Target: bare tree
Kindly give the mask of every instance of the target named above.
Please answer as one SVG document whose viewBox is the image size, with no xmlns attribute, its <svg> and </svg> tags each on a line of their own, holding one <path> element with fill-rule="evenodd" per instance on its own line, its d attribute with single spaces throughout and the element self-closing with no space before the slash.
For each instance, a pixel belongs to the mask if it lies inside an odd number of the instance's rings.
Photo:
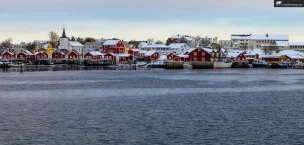
<svg viewBox="0 0 304 145">
<path fill-rule="evenodd" d="M 36 45 L 35 42 L 28 42 L 28 43 L 24 45 L 26 45 L 26 49 L 32 52 L 36 49 Z"/>
<path fill-rule="evenodd" d="M 147 38 L 147 42 L 154 42 L 154 39 L 153 38 L 149 38 L 148 40 Z"/>
<path fill-rule="evenodd" d="M 201 41 L 201 37 L 200 36 L 196 36 L 194 39 L 195 47 L 197 47 L 198 46 L 200 41 Z"/>
<path fill-rule="evenodd" d="M 159 44 L 165 44 L 160 40 L 158 40 L 154 43 Z"/>
<path fill-rule="evenodd" d="M 275 51 L 279 50 L 278 46 L 277 46 L 275 41 L 272 41 L 270 45 L 266 45 L 262 46 L 262 50 L 263 50 L 265 54 L 267 54 L 271 55 L 273 51 Z"/>
<path fill-rule="evenodd" d="M 50 43 L 54 49 L 56 47 L 59 40 L 59 36 L 56 32 L 52 31 L 50 33 L 49 31 L 48 37 L 49 35 Z"/>
<path fill-rule="evenodd" d="M 9 38 L 7 39 L 2 42 L 1 43 L 2 47 L 7 48 L 11 48 L 13 44 L 12 43 L 13 39 L 11 38 Z"/>
</svg>

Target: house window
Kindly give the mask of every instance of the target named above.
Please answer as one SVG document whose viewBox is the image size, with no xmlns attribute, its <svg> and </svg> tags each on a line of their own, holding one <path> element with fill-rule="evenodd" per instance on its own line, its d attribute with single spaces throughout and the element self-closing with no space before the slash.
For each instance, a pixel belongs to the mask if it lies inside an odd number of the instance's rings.
<svg viewBox="0 0 304 145">
<path fill-rule="evenodd" d="M 259 45 L 257 45 L 257 48 L 259 48 Z"/>
<path fill-rule="evenodd" d="M 195 56 L 194 61 L 197 61 L 197 58 Z"/>
<path fill-rule="evenodd" d="M 171 58 L 173 57 L 169 57 L 169 60 L 173 59 Z"/>
<path fill-rule="evenodd" d="M 205 52 L 202 52 L 202 56 L 206 55 L 205 54 Z"/>
<path fill-rule="evenodd" d="M 202 61 L 205 61 L 205 58 L 202 58 Z"/>
<path fill-rule="evenodd" d="M 198 53 L 194 52 L 194 56 L 198 55 L 196 54 Z"/>
</svg>

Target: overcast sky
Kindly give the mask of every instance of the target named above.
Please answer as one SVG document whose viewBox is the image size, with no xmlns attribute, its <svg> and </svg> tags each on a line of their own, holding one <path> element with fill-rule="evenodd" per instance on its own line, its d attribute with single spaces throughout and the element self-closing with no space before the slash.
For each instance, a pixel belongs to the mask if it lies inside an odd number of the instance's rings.
<svg viewBox="0 0 304 145">
<path fill-rule="evenodd" d="M 175 34 L 199 35 L 203 37 L 207 36 L 212 37 L 216 36 L 220 39 L 230 39 L 231 34 L 247 33 L 266 34 L 289 34 L 290 41 L 304 41 L 304 30 L 303 28 L 304 8 L 273 8 L 273 0 L 185 0 L 113 0 L 10 0 L 1 2 L 0 9 L 0 41 L 10 37 L 16 42 L 48 39 L 47 35 L 49 31 L 57 31 L 61 36 L 63 24 L 65 25 L 68 36 L 76 36 L 102 38 L 112 38 L 114 37 L 126 40 L 137 39 L 144 40 L 148 38 L 163 40 Z"/>
</svg>

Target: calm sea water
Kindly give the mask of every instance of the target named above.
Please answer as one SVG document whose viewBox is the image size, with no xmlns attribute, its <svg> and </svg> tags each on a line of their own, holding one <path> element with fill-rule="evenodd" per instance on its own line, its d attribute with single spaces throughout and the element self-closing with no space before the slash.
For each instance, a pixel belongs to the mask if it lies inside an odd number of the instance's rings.
<svg viewBox="0 0 304 145">
<path fill-rule="evenodd" d="M 304 70 L 241 69 L 232 69 L 230 70 L 204 70 L 198 71 L 180 70 L 176 71 L 164 70 L 119 70 L 66 71 L 26 72 L 22 74 L 14 72 L 8 73 L 0 72 L 0 145 L 23 144 L 51 145 L 70 144 L 84 145 L 89 144 L 143 144 L 147 145 L 152 144 L 304 144 Z"/>
</svg>

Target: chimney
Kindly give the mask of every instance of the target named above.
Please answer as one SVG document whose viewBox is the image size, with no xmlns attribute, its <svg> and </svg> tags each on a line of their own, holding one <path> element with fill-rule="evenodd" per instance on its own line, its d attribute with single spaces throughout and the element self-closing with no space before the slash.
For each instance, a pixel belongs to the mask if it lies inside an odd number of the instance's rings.
<svg viewBox="0 0 304 145">
<path fill-rule="evenodd" d="M 179 37 L 179 34 L 178 35 Z"/>
<path fill-rule="evenodd" d="M 266 37 L 268 37 L 268 33 L 267 32 Z"/>
</svg>

